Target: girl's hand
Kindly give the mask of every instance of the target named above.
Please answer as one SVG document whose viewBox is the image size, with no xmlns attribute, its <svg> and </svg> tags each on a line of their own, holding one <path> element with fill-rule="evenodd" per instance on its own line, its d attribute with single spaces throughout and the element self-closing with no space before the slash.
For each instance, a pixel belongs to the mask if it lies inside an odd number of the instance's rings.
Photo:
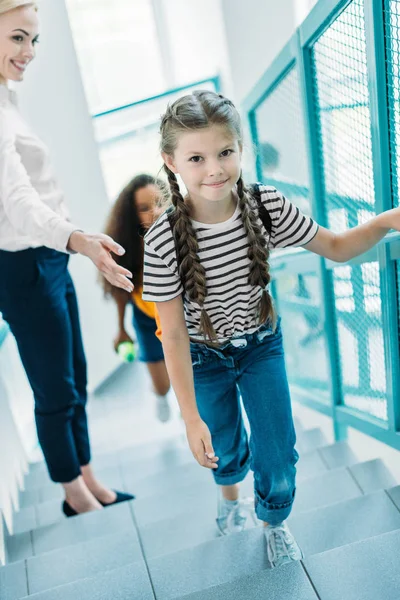
<svg viewBox="0 0 400 600">
<path fill-rule="evenodd" d="M 132 339 L 125 330 L 120 330 L 113 343 L 114 345 L 114 349 L 117 353 L 118 347 L 119 345 L 124 342 L 129 342 L 133 343 Z"/>
<path fill-rule="evenodd" d="M 212 444 L 210 432 L 205 422 L 199 418 L 197 421 L 186 422 L 186 429 L 187 437 L 191 451 L 199 464 L 204 467 L 212 469 L 217 469 L 218 465 L 216 464 L 219 458 L 215 456 Z"/>
<path fill-rule="evenodd" d="M 68 244 L 68 249 L 86 256 L 91 259 L 94 264 L 106 279 L 113 285 L 125 290 L 130 293 L 133 291 L 133 283 L 127 278 L 132 278 L 132 274 L 126 269 L 117 264 L 112 258 L 111 253 L 112 252 L 118 255 L 123 255 L 126 251 L 110 237 L 104 234 L 88 234 L 80 231 L 76 231 L 71 234 Z"/>
</svg>

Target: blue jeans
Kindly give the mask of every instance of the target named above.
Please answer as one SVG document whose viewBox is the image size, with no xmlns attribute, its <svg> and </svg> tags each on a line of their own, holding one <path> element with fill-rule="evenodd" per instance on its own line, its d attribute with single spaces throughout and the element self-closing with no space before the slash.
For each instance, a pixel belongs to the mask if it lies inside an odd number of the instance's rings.
<svg viewBox="0 0 400 600">
<path fill-rule="evenodd" d="M 295 495 L 296 464 L 299 457 L 295 447 L 296 442 L 287 377 L 285 368 L 281 329 L 279 320 L 275 332 L 263 325 L 256 333 L 244 335 L 240 338 L 234 338 L 217 349 L 198 343 L 191 343 L 191 351 L 197 404 L 201 417 L 209 427 L 215 453 L 219 457 L 218 468 L 213 473 L 216 483 L 220 485 L 232 485 L 244 480 L 250 468 L 254 471 L 255 501 L 256 513 L 259 519 L 274 525 L 286 519 L 290 514 Z M 241 396 L 249 421 L 251 434 L 249 443 L 243 420 L 240 403 Z"/>
</svg>

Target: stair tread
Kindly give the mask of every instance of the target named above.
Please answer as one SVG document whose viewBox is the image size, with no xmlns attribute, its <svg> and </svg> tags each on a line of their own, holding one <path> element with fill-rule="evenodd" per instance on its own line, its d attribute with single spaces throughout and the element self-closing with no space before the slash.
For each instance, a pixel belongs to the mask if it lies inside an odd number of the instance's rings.
<svg viewBox="0 0 400 600">
<path fill-rule="evenodd" d="M 144 560 L 139 540 L 135 532 L 106 535 L 100 538 L 74 545 L 73 552 L 69 546 L 33 557 L 27 560 L 26 566 L 28 577 L 30 594 L 41 592 L 59 586 L 79 580 L 94 576 L 101 572 L 110 571 L 123 566 Z"/>
<path fill-rule="evenodd" d="M 385 491 L 378 491 L 373 493 L 348 500 L 289 517 L 288 524 L 297 541 L 300 545 L 305 556 L 311 555 L 349 544 L 400 528 L 400 512 L 393 504 Z"/>
<path fill-rule="evenodd" d="M 268 600 L 317 600 L 317 596 L 314 591 L 310 582 L 301 564 L 297 562 L 290 565 L 284 565 L 278 569 L 263 571 L 259 573 L 238 578 L 228 583 L 216 586 L 177 598 L 176 600 L 225 600 L 229 597 L 229 600 L 260 600 L 260 598 L 268 598 Z"/>
<path fill-rule="evenodd" d="M 134 598 L 140 598 L 140 600 L 154 600 L 154 596 L 144 560 L 111 571 L 96 575 L 95 577 L 84 579 L 35 594 L 28 596 L 22 600 L 77 600 L 103 600 L 111 598 L 114 600 L 131 600 Z M 132 596 L 133 589 L 135 596 Z"/>
<path fill-rule="evenodd" d="M 269 568 L 263 530 L 259 527 L 230 536 L 224 536 L 216 540 L 192 548 L 190 552 L 186 550 L 147 561 L 156 596 L 164 600 L 168 600 L 229 581 L 234 578 L 253 573 Z"/>
<path fill-rule="evenodd" d="M 6 542 L 8 558 L 9 562 L 51 551 L 66 546 L 72 545 L 109 534 L 126 531 L 137 534 L 130 505 L 136 501 L 131 501 L 115 505 L 100 511 L 95 511 L 69 518 L 64 518 L 58 522 L 38 528 L 30 532 L 10 536 Z"/>
<path fill-rule="evenodd" d="M 25 565 L 24 561 L 13 563 L 0 568 L 0 598 L 3 600 L 14 600 L 28 594 L 28 592 Z"/>
<path fill-rule="evenodd" d="M 325 600 L 361 600 L 375 600 L 379 598 L 395 599 L 399 597 L 400 581 L 400 571 L 398 567 L 398 559 L 400 552 L 400 531 L 398 530 L 319 554 L 306 558 L 304 564 L 319 595 Z"/>
</svg>

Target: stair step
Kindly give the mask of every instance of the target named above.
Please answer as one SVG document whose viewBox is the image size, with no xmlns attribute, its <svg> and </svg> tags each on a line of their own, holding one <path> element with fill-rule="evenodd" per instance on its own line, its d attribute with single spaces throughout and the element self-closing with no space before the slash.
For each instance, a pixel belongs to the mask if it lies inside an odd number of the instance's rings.
<svg viewBox="0 0 400 600">
<path fill-rule="evenodd" d="M 304 481 L 297 487 L 296 493 L 296 497 L 292 514 L 298 514 L 307 511 L 336 503 L 345 500 L 361 496 L 362 492 L 352 476 L 348 467 L 345 467 L 332 470 Z"/>
<path fill-rule="evenodd" d="M 30 594 L 41 592 L 52 588 L 95 576 L 100 573 L 113 570 L 123 566 L 143 561 L 142 550 L 136 533 L 121 533 L 109 535 L 83 543 L 74 545 L 73 551 L 68 547 L 45 553 L 27 560 L 26 565 Z"/>
<path fill-rule="evenodd" d="M 23 560 L 0 568 L 0 596 L 1 600 L 14 600 L 22 597 L 28 594 L 25 564 Z"/>
<path fill-rule="evenodd" d="M 124 532 L 135 534 L 136 530 L 130 505 L 136 501 L 132 501 L 119 504 L 100 511 L 94 511 L 60 521 L 54 524 L 38 528 L 32 531 L 9 537 L 6 541 L 7 559 L 11 562 L 34 556 L 60 548 L 76 544 L 113 533 Z"/>
<path fill-rule="evenodd" d="M 323 447 L 319 447 L 318 452 L 322 459 L 329 469 L 333 469 L 344 466 L 349 466 L 360 462 L 359 458 L 355 455 L 347 441 L 342 441 Z"/>
<path fill-rule="evenodd" d="M 297 562 L 292 564 L 283 566 L 277 569 L 263 571 L 256 574 L 235 579 L 229 583 L 216 586 L 197 592 L 177 598 L 176 600 L 227 600 L 258 600 L 262 599 L 275 600 L 319 600 L 314 591 L 301 563 Z"/>
<path fill-rule="evenodd" d="M 400 582 L 399 557 L 400 553 L 400 531 L 393 531 L 379 536 L 306 558 L 304 562 L 307 571 L 320 597 L 324 600 L 360 600 L 395 599 L 399 598 Z"/>
<path fill-rule="evenodd" d="M 388 489 L 387 491 L 389 495 L 393 502 L 397 507 L 400 511 L 400 484 L 396 486 Z"/>
<path fill-rule="evenodd" d="M 368 495 L 341 502 L 336 504 L 289 517 L 288 522 L 290 529 L 301 547 L 305 556 L 323 552 L 400 528 L 400 512 L 394 505 L 385 491 L 378 491 Z"/>
<path fill-rule="evenodd" d="M 325 435 L 320 428 L 313 428 L 297 434 L 297 438 L 296 447 L 299 453 L 306 453 L 321 447 L 328 445 L 328 441 Z"/>
<path fill-rule="evenodd" d="M 226 583 L 233 579 L 241 576 L 259 572 L 269 567 L 263 529 L 255 528 L 230 536 L 224 536 L 220 538 L 193 548 L 190 552 L 186 550 L 147 561 L 156 596 L 163 600 L 167 600 L 205 589 L 219 584 Z"/>
<path fill-rule="evenodd" d="M 144 560 L 96 576 L 92 578 L 88 578 L 42 592 L 24 597 L 24 600 L 77 600 L 107 600 L 112 598 L 112 600 L 154 600 L 154 596 Z"/>
<path fill-rule="evenodd" d="M 357 481 L 364 493 L 372 492 L 381 489 L 393 487 L 398 483 L 381 459 L 375 459 L 351 466 L 350 471 Z"/>
<path fill-rule="evenodd" d="M 202 483 L 209 484 L 213 481 L 211 471 L 201 467 L 193 457 L 191 463 L 177 466 L 158 473 L 135 482 L 127 475 L 125 475 L 125 485 L 128 489 L 132 489 L 138 498 L 144 498 L 158 494 L 162 491 L 163 495 L 168 495 L 171 490 L 175 489 L 184 483 L 185 485 Z"/>
</svg>

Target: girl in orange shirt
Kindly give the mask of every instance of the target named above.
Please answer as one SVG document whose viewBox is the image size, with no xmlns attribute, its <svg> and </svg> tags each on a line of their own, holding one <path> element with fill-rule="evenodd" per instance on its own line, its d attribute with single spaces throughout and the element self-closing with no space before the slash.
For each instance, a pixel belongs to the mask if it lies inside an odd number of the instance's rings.
<svg viewBox="0 0 400 600">
<path fill-rule="evenodd" d="M 113 344 L 116 351 L 120 343 L 132 340 L 125 328 L 125 314 L 127 305 L 131 303 L 133 311 L 133 325 L 136 332 L 139 347 L 138 358 L 147 365 L 152 381 L 157 403 L 157 415 L 160 421 L 165 422 L 170 419 L 170 409 L 167 397 L 170 386 L 169 376 L 167 372 L 160 338 L 161 332 L 157 331 L 156 312 L 155 303 L 142 300 L 143 268 L 144 245 L 143 236 L 156 219 L 161 211 L 158 207 L 162 194 L 163 183 L 149 175 L 143 174 L 134 177 L 131 181 L 121 192 L 114 204 L 107 221 L 105 232 L 126 249 L 124 256 L 116 258 L 117 262 L 122 266 L 130 270 L 133 276 L 134 291 L 130 294 L 121 289 L 112 286 L 103 278 L 103 286 L 106 296 L 111 296 L 116 303 L 118 311 L 118 332 Z"/>
</svg>

